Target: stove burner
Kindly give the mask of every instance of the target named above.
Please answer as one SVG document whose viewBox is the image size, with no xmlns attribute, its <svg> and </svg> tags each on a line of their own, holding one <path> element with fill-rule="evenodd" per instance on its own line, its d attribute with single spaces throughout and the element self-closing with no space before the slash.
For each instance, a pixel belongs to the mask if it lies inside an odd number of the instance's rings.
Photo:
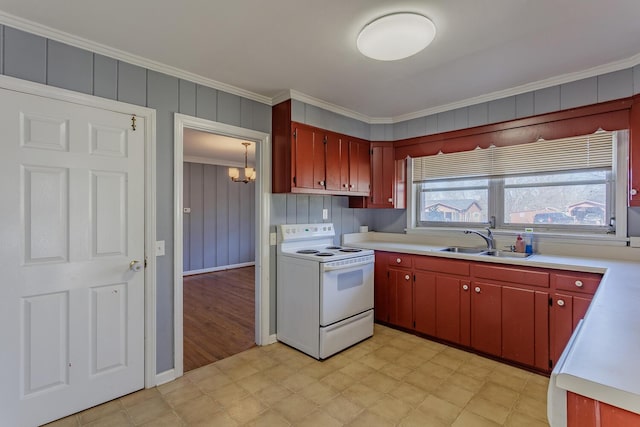
<svg viewBox="0 0 640 427">
<path fill-rule="evenodd" d="M 311 249 L 305 249 L 297 251 L 297 253 L 302 254 L 316 254 L 320 251 L 317 250 Z"/>
<path fill-rule="evenodd" d="M 350 253 L 363 251 L 361 250 L 363 249 L 351 248 L 343 248 L 339 250 L 341 251 L 339 252 L 346 252 Z"/>
<path fill-rule="evenodd" d="M 324 257 L 334 256 L 334 254 L 326 252 L 321 252 L 314 255 Z"/>
<path fill-rule="evenodd" d="M 341 249 L 341 247 L 339 246 L 329 246 L 324 249 L 329 250 L 334 250 Z"/>
</svg>

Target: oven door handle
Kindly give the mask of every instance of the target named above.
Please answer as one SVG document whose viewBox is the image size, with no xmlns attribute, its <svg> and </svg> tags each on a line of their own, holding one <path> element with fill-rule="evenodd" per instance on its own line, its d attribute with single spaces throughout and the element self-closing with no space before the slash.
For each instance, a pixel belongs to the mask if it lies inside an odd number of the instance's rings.
<svg viewBox="0 0 640 427">
<path fill-rule="evenodd" d="M 343 270 L 355 268 L 363 266 L 363 265 L 374 264 L 374 260 L 363 260 L 363 261 L 355 263 L 351 263 L 342 265 L 335 265 L 335 266 L 323 264 L 322 269 L 325 272 L 340 270 Z"/>
</svg>

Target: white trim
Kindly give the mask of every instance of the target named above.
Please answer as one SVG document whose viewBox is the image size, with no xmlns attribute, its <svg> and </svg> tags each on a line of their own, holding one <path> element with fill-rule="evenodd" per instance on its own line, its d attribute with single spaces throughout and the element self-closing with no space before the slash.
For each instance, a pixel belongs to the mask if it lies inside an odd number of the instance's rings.
<svg viewBox="0 0 640 427">
<path fill-rule="evenodd" d="M 114 48 L 68 33 L 13 15 L 0 10 L 0 23 L 18 29 L 37 35 L 106 56 L 135 65 L 209 87 L 259 102 L 264 104 L 271 105 L 271 98 L 234 86 L 208 78 L 171 66 Z"/>
<path fill-rule="evenodd" d="M 277 342 L 277 335 L 275 334 L 271 334 L 273 335 L 269 335 L 265 342 L 261 345 L 267 345 L 272 344 Z"/>
<path fill-rule="evenodd" d="M 456 109 L 530 92 L 580 80 L 630 68 L 640 64 L 640 54 L 637 54 L 632 57 L 573 73 L 569 73 L 503 90 L 490 93 L 456 102 L 451 103 L 406 114 L 397 116 L 391 118 L 391 123 L 395 123 L 423 117 L 443 112 L 451 111 Z M 381 123 L 376 121 L 379 119 L 372 118 L 370 123 Z M 385 117 L 379 120 L 387 120 Z"/>
<path fill-rule="evenodd" d="M 256 167 L 258 175 L 255 183 L 256 227 L 255 263 L 256 267 L 255 300 L 255 341 L 259 346 L 269 342 L 269 323 L 270 318 L 269 305 L 270 286 L 269 279 L 269 255 L 270 251 L 269 242 L 271 174 L 271 143 L 270 134 L 176 113 L 174 117 L 174 369 L 176 378 L 183 375 L 183 219 L 183 146 L 184 128 L 193 129 L 256 142 Z"/>
<path fill-rule="evenodd" d="M 195 156 L 183 156 L 183 162 L 189 162 L 193 163 L 204 164 L 233 167 L 244 168 L 244 163 L 224 160 L 219 160 L 214 158 L 210 158 Z M 253 164 L 249 164 L 249 166 L 253 167 Z"/>
<path fill-rule="evenodd" d="M 160 373 L 158 373 L 155 378 L 155 385 L 158 386 L 172 381 L 176 379 L 175 373 L 175 369 L 170 369 Z"/>
<path fill-rule="evenodd" d="M 392 124 L 436 114 L 542 89 L 633 67 L 640 64 L 640 54 L 624 59 L 573 73 L 569 73 L 499 91 L 494 92 L 467 99 L 392 117 L 371 117 L 292 89 L 281 92 L 272 98 L 214 80 L 171 66 L 117 49 L 19 17 L 0 11 L 0 23 L 18 29 L 135 65 L 239 96 L 272 106 L 289 99 L 294 99 L 348 117 L 370 124 Z"/>
<path fill-rule="evenodd" d="M 254 266 L 256 262 L 248 262 L 242 263 L 235 264 L 208 268 L 195 270 L 183 271 L 183 277 L 185 276 L 201 274 L 213 272 L 230 270 L 245 267 Z"/>
<path fill-rule="evenodd" d="M 101 109 L 127 114 L 132 114 L 145 119 L 145 254 L 147 261 L 145 275 L 145 388 L 153 387 L 156 383 L 156 267 L 155 252 L 156 230 L 156 182 L 155 178 L 156 170 L 156 111 L 152 109 L 97 97 L 68 90 L 27 81 L 11 77 L 0 75 L 0 87 L 15 91 Z"/>
</svg>

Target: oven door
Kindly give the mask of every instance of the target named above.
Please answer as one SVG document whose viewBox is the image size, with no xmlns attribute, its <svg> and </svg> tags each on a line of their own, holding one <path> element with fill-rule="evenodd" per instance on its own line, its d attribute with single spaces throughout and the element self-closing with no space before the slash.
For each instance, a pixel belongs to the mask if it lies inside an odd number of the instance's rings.
<svg viewBox="0 0 640 427">
<path fill-rule="evenodd" d="M 320 285 L 320 326 L 326 326 L 373 308 L 374 300 L 374 267 L 373 256 L 361 260 L 355 259 L 353 263 L 338 266 L 327 263 L 321 264 Z"/>
</svg>

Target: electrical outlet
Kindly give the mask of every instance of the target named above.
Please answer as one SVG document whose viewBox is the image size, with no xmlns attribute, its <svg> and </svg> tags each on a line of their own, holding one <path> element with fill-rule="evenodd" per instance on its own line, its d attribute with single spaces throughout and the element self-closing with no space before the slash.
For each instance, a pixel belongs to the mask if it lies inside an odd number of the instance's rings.
<svg viewBox="0 0 640 427">
<path fill-rule="evenodd" d="M 273 246 L 277 244 L 277 238 L 276 233 L 270 233 L 270 245 Z"/>
<path fill-rule="evenodd" d="M 165 254 L 165 241 L 163 240 L 161 241 L 156 241 L 156 256 L 164 256 Z"/>
<path fill-rule="evenodd" d="M 186 207 L 184 208 L 183 209 L 183 213 L 187 214 L 191 213 L 191 208 L 187 207 Z"/>
<path fill-rule="evenodd" d="M 327 220 L 328 218 L 328 209 L 323 209 L 322 212 L 322 218 L 323 220 Z"/>
</svg>

